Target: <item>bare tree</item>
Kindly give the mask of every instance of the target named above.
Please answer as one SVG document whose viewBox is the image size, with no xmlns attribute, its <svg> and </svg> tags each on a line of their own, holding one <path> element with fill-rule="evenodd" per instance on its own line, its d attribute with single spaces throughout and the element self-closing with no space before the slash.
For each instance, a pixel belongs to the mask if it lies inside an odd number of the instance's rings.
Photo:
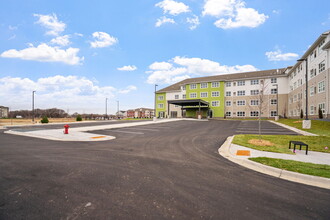
<svg viewBox="0 0 330 220">
<path fill-rule="evenodd" d="M 261 141 L 261 118 L 263 113 L 266 109 L 268 105 L 268 102 L 266 101 L 267 97 L 265 94 L 266 90 L 268 86 L 269 85 L 265 83 L 265 80 L 261 80 L 259 93 L 258 98 L 259 102 L 258 105 L 258 112 L 259 110 L 258 119 L 258 126 L 259 138 Z"/>
</svg>

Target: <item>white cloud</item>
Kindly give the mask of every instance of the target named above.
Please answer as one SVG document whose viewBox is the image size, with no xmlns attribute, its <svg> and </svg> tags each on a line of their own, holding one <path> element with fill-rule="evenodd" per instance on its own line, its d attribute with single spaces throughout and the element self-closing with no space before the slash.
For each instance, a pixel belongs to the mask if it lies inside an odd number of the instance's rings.
<svg viewBox="0 0 330 220">
<path fill-rule="evenodd" d="M 48 29 L 50 30 L 45 33 L 48 35 L 52 35 L 57 36 L 66 29 L 66 24 L 58 20 L 56 14 L 47 15 L 35 14 L 34 15 L 34 16 L 39 18 L 39 20 L 35 23 L 37 23 L 43 26 Z"/>
<path fill-rule="evenodd" d="M 165 0 L 161 2 L 160 2 L 155 5 L 157 7 L 159 7 L 163 9 L 163 13 L 165 14 L 167 13 L 175 16 L 176 15 L 183 13 L 189 12 L 189 6 L 188 6 L 181 2 L 177 2 L 172 0 Z"/>
<path fill-rule="evenodd" d="M 134 91 L 138 89 L 136 88 L 138 87 L 131 85 L 127 87 L 126 88 L 126 89 L 119 90 L 118 93 L 122 94 L 126 94 L 132 92 L 130 91 Z"/>
<path fill-rule="evenodd" d="M 63 36 L 59 36 L 55 38 L 50 41 L 51 44 L 55 44 L 61 46 L 66 46 L 70 44 L 71 43 L 69 39 L 70 37 L 69 35 L 65 35 Z"/>
<path fill-rule="evenodd" d="M 117 70 L 122 71 L 134 71 L 138 68 L 136 66 L 132 65 L 133 66 L 129 65 L 128 66 L 124 66 L 119 68 L 117 68 Z"/>
<path fill-rule="evenodd" d="M 156 27 L 160 27 L 162 25 L 166 23 L 170 23 L 175 24 L 175 22 L 172 18 L 168 18 L 164 16 L 158 19 L 157 20 L 157 21 L 155 25 Z"/>
<path fill-rule="evenodd" d="M 95 40 L 94 42 L 91 42 L 91 47 L 94 48 L 101 48 L 110 46 L 117 43 L 118 41 L 118 39 L 109 35 L 108 33 L 102 32 L 94 32 L 92 35 Z"/>
<path fill-rule="evenodd" d="M 43 43 L 35 47 L 32 45 L 29 47 L 25 49 L 20 50 L 12 49 L 5 51 L 0 55 L 0 57 L 9 58 L 17 58 L 25 60 L 32 60 L 42 62 L 62 62 L 66 64 L 73 65 L 77 65 L 82 63 L 80 62 L 84 60 L 84 57 L 78 57 L 77 55 L 80 49 L 76 48 L 71 48 L 71 47 L 65 50 L 61 49 L 57 47 L 52 47 L 44 43 Z"/>
<path fill-rule="evenodd" d="M 243 72 L 254 71 L 259 70 L 251 65 L 236 65 L 234 66 L 220 65 L 220 63 L 206 59 L 196 58 L 189 58 L 177 56 L 172 59 L 168 62 L 155 62 L 149 66 L 148 77 L 147 82 L 151 84 L 157 83 L 162 84 L 171 84 L 190 77 L 202 76 L 219 75 L 223 74 Z"/>
<path fill-rule="evenodd" d="M 189 28 L 192 30 L 196 29 L 198 25 L 199 26 L 200 24 L 199 17 L 195 15 L 193 17 L 189 18 L 187 18 L 187 23 L 191 24 L 191 26 Z"/>
<path fill-rule="evenodd" d="M 78 110 L 81 114 L 84 109 L 88 113 L 104 113 L 104 104 L 105 98 L 114 99 L 119 94 L 125 94 L 138 89 L 134 86 L 129 86 L 124 89 L 117 89 L 111 86 L 99 86 L 96 82 L 85 77 L 57 75 L 33 80 L 28 78 L 8 77 L 0 78 L 0 97 L 3 105 L 8 106 L 13 110 L 18 109 L 31 109 L 31 95 L 33 90 L 36 90 L 35 101 L 35 107 L 38 108 L 54 108 L 52 107 L 60 108 L 64 110 L 70 109 L 70 114 Z M 114 113 L 115 109 L 112 110 Z"/>
<path fill-rule="evenodd" d="M 269 61 L 285 61 L 294 60 L 298 58 L 299 56 L 298 54 L 294 53 L 282 53 L 282 51 L 278 49 L 279 50 L 274 51 L 270 51 L 265 53 L 265 54 L 267 57 Z"/>
<path fill-rule="evenodd" d="M 260 13 L 256 10 L 252 8 L 245 8 L 245 2 L 240 0 L 206 0 L 204 6 L 202 14 L 203 16 L 210 15 L 219 19 L 214 23 L 216 27 L 224 29 L 229 29 L 233 28 L 246 27 L 254 28 L 264 23 L 268 17 L 267 15 Z"/>
</svg>

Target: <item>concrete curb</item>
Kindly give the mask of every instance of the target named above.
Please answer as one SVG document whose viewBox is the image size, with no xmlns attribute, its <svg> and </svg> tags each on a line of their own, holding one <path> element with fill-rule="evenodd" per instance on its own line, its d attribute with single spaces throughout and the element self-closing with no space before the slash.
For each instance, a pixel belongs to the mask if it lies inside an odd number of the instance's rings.
<svg viewBox="0 0 330 220">
<path fill-rule="evenodd" d="M 230 152 L 230 147 L 234 136 L 230 136 L 218 150 L 219 154 L 225 158 L 235 163 L 250 169 L 269 175 L 283 179 L 304 184 L 318 187 L 328 189 L 330 189 L 330 179 L 326 178 L 302 174 L 293 172 L 272 167 L 268 166 L 243 158 L 242 159 L 234 157 Z"/>
<path fill-rule="evenodd" d="M 306 136 L 319 136 L 319 135 L 304 131 L 290 126 L 277 122 L 269 120 L 268 121 L 277 125 L 285 128 L 300 134 Z"/>
</svg>

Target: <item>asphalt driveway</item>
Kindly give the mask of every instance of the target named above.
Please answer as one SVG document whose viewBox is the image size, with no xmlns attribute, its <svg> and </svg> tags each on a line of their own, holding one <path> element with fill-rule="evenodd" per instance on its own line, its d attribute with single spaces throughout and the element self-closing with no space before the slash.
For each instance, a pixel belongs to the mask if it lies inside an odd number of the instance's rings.
<svg viewBox="0 0 330 220">
<path fill-rule="evenodd" d="M 236 134 L 239 128 L 248 124 L 241 121 L 210 121 L 206 122 L 188 121 L 175 122 L 109 130 L 93 131 L 93 133 L 112 135 L 116 136 L 116 140 L 101 142 L 62 142 L 31 138 L 0 133 L 0 219 L 330 219 L 330 191 L 328 190 L 286 181 L 252 171 L 224 159 L 218 153 L 218 149 L 228 136 Z"/>
</svg>

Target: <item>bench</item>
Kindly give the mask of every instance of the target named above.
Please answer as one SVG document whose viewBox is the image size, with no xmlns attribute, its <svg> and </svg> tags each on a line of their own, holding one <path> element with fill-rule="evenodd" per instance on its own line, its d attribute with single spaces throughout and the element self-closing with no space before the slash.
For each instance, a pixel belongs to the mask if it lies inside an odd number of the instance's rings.
<svg viewBox="0 0 330 220">
<path fill-rule="evenodd" d="M 302 146 L 305 146 L 306 148 L 306 156 L 308 153 L 308 145 L 300 141 L 290 141 L 289 144 L 289 149 L 291 149 L 291 144 L 295 145 L 294 146 L 294 153 L 296 149 L 297 144 L 299 146 L 301 147 L 299 148 L 301 151 Z"/>
</svg>

